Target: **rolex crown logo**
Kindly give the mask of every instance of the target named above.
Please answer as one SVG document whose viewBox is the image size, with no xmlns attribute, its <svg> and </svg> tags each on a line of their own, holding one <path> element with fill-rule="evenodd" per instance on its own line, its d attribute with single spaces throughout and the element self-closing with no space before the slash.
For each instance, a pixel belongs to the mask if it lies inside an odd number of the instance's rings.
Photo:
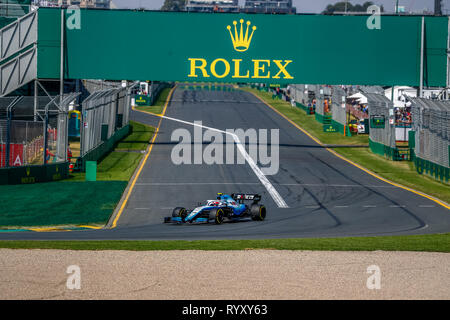
<svg viewBox="0 0 450 320">
<path fill-rule="evenodd" d="M 252 28 L 251 33 L 249 36 L 249 31 L 251 22 L 249 21 L 246 22 L 246 27 L 245 36 L 244 33 L 244 20 L 240 18 L 240 30 L 238 33 L 237 26 L 237 21 L 233 21 L 234 29 L 234 36 L 232 32 L 232 28 L 229 24 L 227 27 L 228 31 L 229 29 L 230 34 L 233 44 L 235 50 L 239 52 L 243 52 L 247 51 L 251 43 L 254 32 L 257 29 L 255 25 Z"/>
</svg>

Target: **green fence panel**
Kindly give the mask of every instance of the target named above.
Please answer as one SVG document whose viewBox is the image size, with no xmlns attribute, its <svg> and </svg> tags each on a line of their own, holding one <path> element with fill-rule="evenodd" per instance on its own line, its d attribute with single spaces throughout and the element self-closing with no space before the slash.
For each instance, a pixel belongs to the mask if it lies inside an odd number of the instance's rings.
<svg viewBox="0 0 450 320">
<path fill-rule="evenodd" d="M 135 100 L 135 104 L 138 106 L 149 106 L 151 105 L 151 101 L 150 96 L 144 95 L 136 95 Z"/>
<path fill-rule="evenodd" d="M 8 169 L 0 169 L 0 185 L 4 185 L 8 184 Z"/>
<path fill-rule="evenodd" d="M 320 114 L 316 113 L 315 112 L 315 117 L 316 121 L 317 121 L 322 124 L 324 123 L 324 116 Z"/>
<path fill-rule="evenodd" d="M 336 132 L 338 132 L 344 135 L 345 133 L 345 126 L 338 122 L 334 120 L 333 121 L 332 119 L 331 124 L 335 129 L 336 127 Z"/>
<path fill-rule="evenodd" d="M 408 143 L 410 148 L 413 149 L 415 148 L 415 131 L 412 131 L 412 130 L 408 132 Z"/>
<path fill-rule="evenodd" d="M 68 163 L 64 163 L 60 164 L 52 164 L 45 166 L 46 181 L 57 181 L 65 179 L 68 177 Z"/>
<path fill-rule="evenodd" d="M 102 124 L 101 127 L 101 140 L 104 141 L 108 140 L 108 124 Z"/>
<path fill-rule="evenodd" d="M 85 180 L 88 181 L 96 181 L 97 175 L 97 162 L 95 161 L 87 161 L 86 164 L 86 171 Z"/>
<path fill-rule="evenodd" d="M 29 184 L 47 182 L 62 180 L 68 178 L 68 162 L 63 162 L 65 163 L 50 164 L 43 166 L 33 166 L 15 167 L 0 169 L 0 184 L 2 185 L 11 184 L 9 185 L 24 184 Z"/>
<path fill-rule="evenodd" d="M 44 166 L 30 166 L 28 167 L 19 167 L 9 168 L 9 175 L 8 179 L 9 184 L 28 184 L 44 182 L 46 181 L 46 172 Z"/>
<path fill-rule="evenodd" d="M 416 169 L 419 174 L 425 174 L 433 178 L 442 182 L 449 183 L 450 179 L 450 169 L 449 167 L 445 167 L 427 160 L 419 158 L 420 157 L 415 156 L 414 158 L 414 162 Z"/>
<path fill-rule="evenodd" d="M 328 133 L 335 132 L 339 132 L 339 131 L 338 127 L 332 124 L 324 124 L 323 127 L 323 131 L 326 132 L 330 132 Z"/>
</svg>

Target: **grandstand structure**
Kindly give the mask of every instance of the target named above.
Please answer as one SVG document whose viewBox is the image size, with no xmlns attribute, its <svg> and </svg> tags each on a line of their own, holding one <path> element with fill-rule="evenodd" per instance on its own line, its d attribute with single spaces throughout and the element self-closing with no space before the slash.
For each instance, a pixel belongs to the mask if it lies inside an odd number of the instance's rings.
<svg viewBox="0 0 450 320">
<path fill-rule="evenodd" d="M 185 10 L 189 12 L 234 12 L 234 13 L 239 12 L 239 5 L 238 0 L 188 0 L 186 5 Z"/>
<path fill-rule="evenodd" d="M 34 5 L 44 7 L 72 6 L 75 5 L 81 8 L 90 8 L 107 9 L 111 9 L 112 0 L 34 0 L 33 3 Z"/>
<path fill-rule="evenodd" d="M 31 4 L 31 0 L 5 0 L 0 2 L 0 27 L 4 27 L 3 26 L 26 14 L 30 11 Z"/>
<path fill-rule="evenodd" d="M 293 7 L 292 0 L 275 1 L 271 0 L 246 0 L 243 9 L 240 11 L 248 13 L 261 13 L 284 14 L 295 14 L 297 8 Z"/>
</svg>

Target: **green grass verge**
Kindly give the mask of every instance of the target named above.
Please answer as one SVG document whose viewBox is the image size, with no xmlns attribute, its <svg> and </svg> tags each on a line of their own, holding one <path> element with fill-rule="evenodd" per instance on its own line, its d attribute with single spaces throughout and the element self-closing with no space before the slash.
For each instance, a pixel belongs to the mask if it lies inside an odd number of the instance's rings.
<svg viewBox="0 0 450 320">
<path fill-rule="evenodd" d="M 142 151 L 146 149 L 154 133 L 155 128 L 145 125 L 141 123 L 130 121 L 131 133 L 125 138 L 118 143 L 115 149 L 117 151 L 125 151 L 140 150 Z"/>
<path fill-rule="evenodd" d="M 197 241 L 0 241 L 0 248 L 21 249 L 49 249 L 72 250 L 119 250 L 138 251 L 161 250 L 241 250 L 262 249 L 285 250 L 309 250 L 332 251 L 372 251 L 376 250 L 391 251 L 409 251 L 432 252 L 450 252 L 450 234 L 437 234 L 433 235 L 409 236 L 369 237 L 362 238 L 358 237 L 341 238 L 297 239 L 251 240 L 221 240 L 209 241 L 205 240 Z"/>
<path fill-rule="evenodd" d="M 435 197 L 444 201 L 450 204 L 450 189 L 448 185 L 424 175 L 419 175 L 416 170 L 412 162 L 405 162 L 391 161 L 384 158 L 371 152 L 369 148 L 334 148 L 333 150 L 356 163 L 385 178 L 391 181 L 414 189 Z M 346 145 L 368 144 L 368 135 L 358 136 L 346 137 L 339 133 L 324 133 L 322 129 L 322 125 L 316 121 L 313 115 L 306 115 L 304 111 L 298 108 L 293 107 L 285 101 L 272 99 L 272 95 L 266 92 L 250 88 L 241 88 L 244 90 L 254 93 L 287 117 L 325 144 Z"/>
<path fill-rule="evenodd" d="M 140 106 L 136 107 L 136 110 L 145 111 L 150 112 L 156 114 L 160 114 L 162 113 L 168 96 L 171 90 L 171 88 L 166 88 L 161 91 L 155 103 L 151 106 Z"/>
<path fill-rule="evenodd" d="M 135 122 L 130 122 L 132 132 L 128 136 L 118 143 L 115 150 L 106 156 L 99 164 L 97 168 L 97 182 L 85 182 L 85 173 L 72 173 L 70 179 L 58 182 L 24 185 L 10 185 L 0 186 L 0 200 L 4 209 L 0 209 L 0 228 L 52 226 L 93 225 L 104 225 L 108 220 L 113 212 L 134 172 L 144 155 L 141 151 L 146 149 L 154 133 L 155 128 Z"/>
<path fill-rule="evenodd" d="M 108 220 L 126 187 L 127 182 L 117 181 L 110 181 L 106 182 L 56 182 L 27 185 L 12 185 L 0 186 L 0 200 L 4 209 L 0 209 L 0 224 L 1 228 L 63 225 L 104 225 Z"/>
<path fill-rule="evenodd" d="M 291 104 L 285 101 L 272 99 L 272 94 L 243 86 L 242 90 L 254 93 L 255 94 L 267 103 L 286 116 L 311 134 L 325 144 L 348 145 L 369 145 L 368 135 L 355 135 L 350 137 L 346 137 L 341 134 L 336 132 L 330 133 L 323 132 L 323 125 L 315 120 L 315 115 L 307 115 L 304 110 L 297 107 L 292 107 Z"/>
<path fill-rule="evenodd" d="M 131 133 L 125 138 L 118 143 L 113 152 L 109 154 L 98 164 L 97 171 L 97 181 L 129 181 L 142 158 L 144 154 L 140 152 L 147 149 L 149 142 L 152 138 L 155 131 L 155 128 L 134 121 L 130 121 Z M 85 181 L 85 173 L 73 173 L 68 181 Z"/>
<path fill-rule="evenodd" d="M 442 200 L 450 204 L 450 187 L 445 184 L 425 175 L 418 174 L 414 166 L 413 162 L 405 161 L 391 161 L 384 158 L 371 152 L 370 149 L 352 148 L 335 148 L 334 150 L 345 157 L 359 164 L 384 178 L 427 194 Z"/>
</svg>

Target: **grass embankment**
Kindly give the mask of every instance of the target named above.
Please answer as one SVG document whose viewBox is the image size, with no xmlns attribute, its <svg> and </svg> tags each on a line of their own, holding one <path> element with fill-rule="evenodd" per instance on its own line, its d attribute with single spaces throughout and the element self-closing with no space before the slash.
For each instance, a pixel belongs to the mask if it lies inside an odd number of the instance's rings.
<svg viewBox="0 0 450 320">
<path fill-rule="evenodd" d="M 118 143 L 114 150 L 109 154 L 98 164 L 97 171 L 97 181 L 129 181 L 133 174 L 143 155 L 143 151 L 145 151 L 154 133 L 155 128 L 130 120 L 131 132 L 128 136 Z M 85 181 L 85 173 L 73 173 L 68 181 Z"/>
<path fill-rule="evenodd" d="M 405 162 L 391 161 L 384 158 L 371 152 L 369 148 L 347 148 L 340 147 L 332 149 L 336 152 L 382 177 L 396 183 L 406 186 L 450 203 L 450 190 L 449 186 L 445 184 L 424 175 L 418 174 L 412 162 Z M 359 145 L 368 144 L 368 135 L 358 135 L 350 137 L 346 137 L 339 133 L 325 133 L 321 124 L 315 120 L 314 115 L 307 115 L 303 110 L 291 106 L 288 102 L 272 99 L 272 95 L 266 92 L 255 89 L 247 88 L 242 89 L 251 92 L 255 94 L 320 141 L 324 144 L 341 145 Z"/>
<path fill-rule="evenodd" d="M 0 241 L 0 248 L 23 249 L 49 249 L 72 250 L 122 250 L 137 251 L 160 250 L 245 250 L 260 249 L 283 250 L 307 250 L 330 251 L 372 251 L 376 250 L 393 251 L 449 252 L 450 252 L 450 234 L 438 234 L 434 235 L 408 236 L 366 237 L 303 239 L 233 240 L 169 241 Z"/>
<path fill-rule="evenodd" d="M 98 164 L 97 182 L 86 182 L 84 173 L 72 173 L 70 179 L 63 181 L 30 185 L 0 186 L 0 200 L 4 209 L 0 209 L 0 228 L 12 228 L 46 226 L 69 226 L 80 225 L 101 226 L 105 224 L 113 212 L 143 155 L 142 151 L 146 149 L 154 133 L 154 128 L 135 122 L 130 122 L 132 133 L 118 143 L 114 151 L 108 155 Z"/>
<path fill-rule="evenodd" d="M 67 226 L 82 225 L 104 225 L 108 220 L 128 183 L 121 181 L 104 181 L 100 182 L 56 182 L 27 185 L 0 186 L 0 200 L 2 204 L 0 211 L 0 229 L 14 229 L 24 227 L 56 226 L 61 225 Z"/>
<path fill-rule="evenodd" d="M 171 90 L 171 88 L 166 88 L 161 91 L 155 103 L 151 106 L 139 106 L 135 107 L 136 110 L 150 112 L 158 115 L 162 113 L 164 108 L 165 103 L 169 94 Z"/>
</svg>

